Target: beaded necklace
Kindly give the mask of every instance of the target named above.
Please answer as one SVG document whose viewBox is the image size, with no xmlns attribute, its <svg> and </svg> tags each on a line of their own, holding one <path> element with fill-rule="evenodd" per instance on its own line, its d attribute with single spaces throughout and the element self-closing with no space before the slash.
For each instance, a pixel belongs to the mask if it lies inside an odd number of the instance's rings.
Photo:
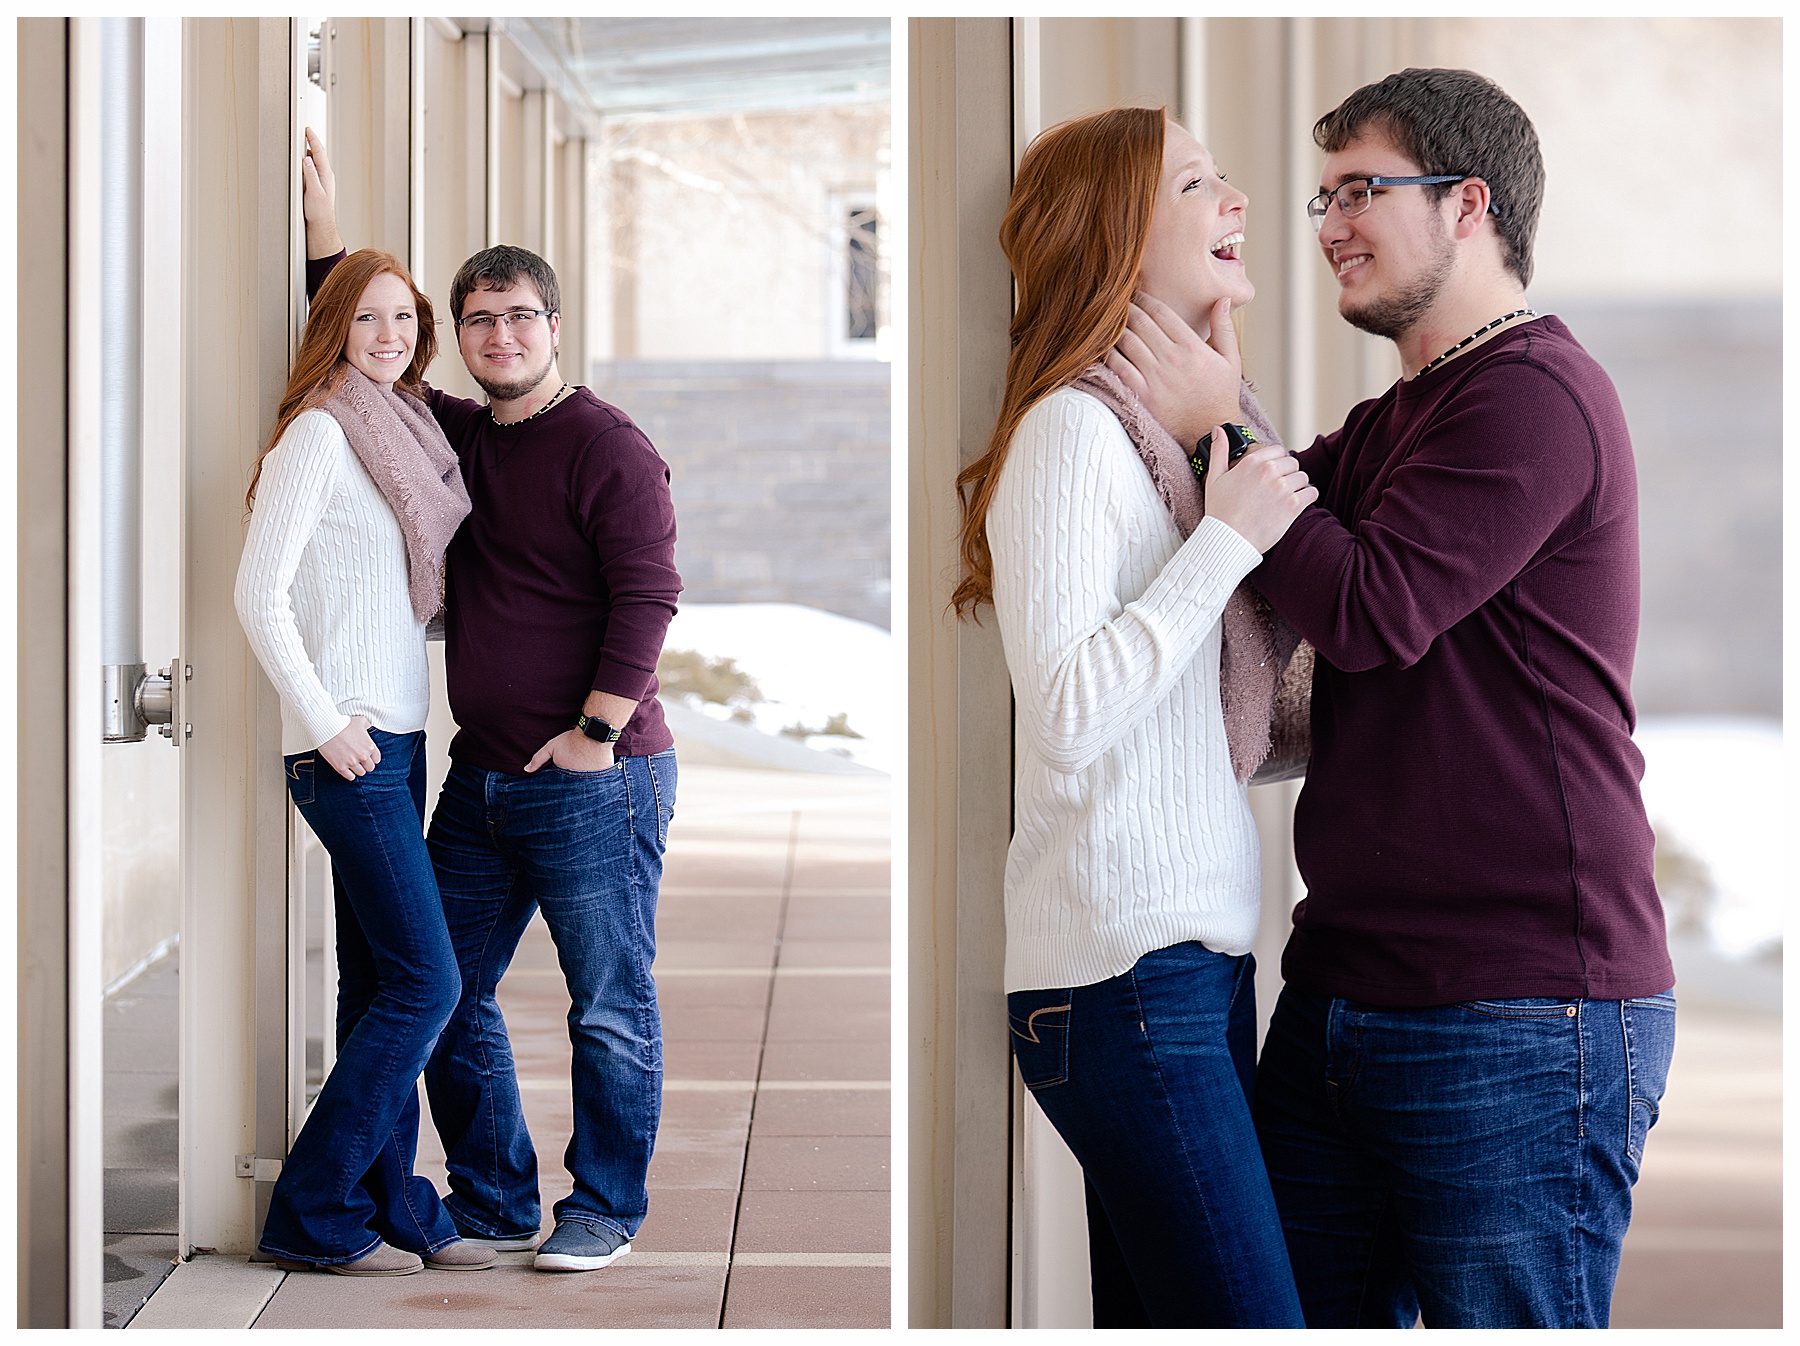
<svg viewBox="0 0 1800 1346">
<path fill-rule="evenodd" d="M 569 385 L 565 382 L 558 392 L 545 405 L 529 415 L 515 422 L 501 423 L 493 416 L 491 403 L 489 406 L 490 416 L 496 426 L 507 428 L 523 424 L 534 418 L 543 414 L 558 404 L 571 389 L 573 385 Z"/>
<path fill-rule="evenodd" d="M 1416 379 L 1428 373 L 1451 358 L 1489 332 L 1514 319 L 1523 316 L 1538 316 L 1535 310 L 1529 307 L 1525 307 L 1502 316 L 1486 324 L 1442 353 L 1417 371 L 1412 377 Z"/>
</svg>

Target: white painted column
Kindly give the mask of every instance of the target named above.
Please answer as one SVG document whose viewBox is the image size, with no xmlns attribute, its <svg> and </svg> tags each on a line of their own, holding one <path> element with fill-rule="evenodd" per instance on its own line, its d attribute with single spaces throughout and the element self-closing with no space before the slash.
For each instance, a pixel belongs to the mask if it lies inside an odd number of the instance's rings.
<svg viewBox="0 0 1800 1346">
<path fill-rule="evenodd" d="M 539 146 L 541 153 L 539 213 L 541 220 L 540 254 L 548 260 L 556 256 L 558 195 L 557 190 L 557 138 L 555 116 L 555 96 L 546 88 L 539 93 L 537 111 L 540 117 Z"/>
<path fill-rule="evenodd" d="M 1042 100 L 1041 19 L 1020 17 L 1011 20 L 1013 165 L 1015 172 L 1025 150 L 1042 129 Z"/>
<path fill-rule="evenodd" d="M 914 727 L 906 771 L 911 817 L 907 870 L 913 1048 L 909 1094 L 911 1322 L 919 1325 L 998 1328 L 1007 1320 L 1010 1072 L 1000 988 L 1003 951 L 1001 885 L 1010 824 L 1010 689 L 995 627 L 957 621 L 944 610 L 957 558 L 956 473 L 978 452 L 994 424 L 1007 349 L 1010 284 L 995 238 L 1007 193 L 1012 149 L 1009 29 L 1002 19 L 912 19 L 907 28 L 914 69 L 909 97 L 909 357 L 914 373 L 908 382 L 909 576 L 909 711 Z"/>
<path fill-rule="evenodd" d="M 19 831 L 20 742 L 18 734 L 8 734 L 0 745 L 0 854 L 15 858 L 0 868 L 0 907 L 15 913 L 21 912 Z M 21 173 L 17 101 L 0 112 L 0 216 L 16 221 Z M 23 709 L 18 672 L 19 635 L 25 625 L 11 596 L 6 607 L 11 619 L 0 622 L 0 704 Z M 0 520 L 19 520 L 19 420 L 13 420 L 13 434 L 0 436 Z M 0 403 L 18 407 L 18 326 L 0 324 Z M 29 1026 L 15 1022 L 15 1033 L 0 1054 L 0 1068 L 22 1088 L 30 1088 Z M 25 1223 L 29 1206 L 28 1184 L 15 1158 L 20 1145 L 29 1145 L 30 1123 L 15 1113 L 12 1172 L 22 1174 L 15 1192 L 15 1218 Z M 21 545 L 0 548 L 0 595 L 21 596 Z M 0 24 L 0 70 L 19 73 L 20 24 Z M 29 1246 L 21 1240 L 15 1283 L 16 1323 L 28 1322 L 28 1299 L 17 1282 L 29 1280 Z M 17 296 L 17 251 L 0 252 L 0 287 Z M 13 942 L 29 928 L 29 917 L 17 920 L 10 938 L 0 944 L 15 953 L 9 964 L 23 982 L 27 974 Z"/>
<path fill-rule="evenodd" d="M 1091 1327 L 1084 1189 L 1081 1167 L 1020 1080 L 1008 1061 L 1012 1100 L 1012 1229 L 1010 1305 L 1012 1327 Z M 1013 66 L 1012 87 L 1013 164 L 1015 171 L 1026 148 L 1044 128 L 1041 20 L 1034 18 L 1012 19 Z"/>
<path fill-rule="evenodd" d="M 1207 101 L 1207 19 L 1193 17 L 1179 19 L 1179 116 L 1186 129 L 1203 144 L 1208 144 L 1206 107 Z"/>
<path fill-rule="evenodd" d="M 293 23 L 286 19 L 189 19 L 184 26 L 183 314 L 186 546 L 183 648 L 195 672 L 188 689 L 193 735 L 183 750 L 183 801 L 179 1240 L 184 1256 L 195 1247 L 249 1253 L 270 1183 L 239 1174 L 237 1155 L 277 1158 L 283 1153 L 287 1120 L 287 798 L 281 777 L 279 700 L 256 665 L 237 621 L 231 597 L 243 537 L 245 492 L 253 462 L 273 424 L 293 345 L 299 242 L 294 226 Z"/>
<path fill-rule="evenodd" d="M 503 94 L 499 64 L 500 36 L 490 20 L 484 39 L 485 70 L 484 165 L 485 200 L 484 247 L 492 247 L 500 241 L 500 119 Z"/>
<path fill-rule="evenodd" d="M 408 204 L 409 268 L 416 283 L 423 288 L 425 284 L 425 206 L 426 202 L 425 155 L 426 35 L 428 19 L 414 18 L 409 20 L 409 123 L 410 141 L 408 161 L 409 198 Z"/>
<path fill-rule="evenodd" d="M 1318 155 L 1311 139 L 1311 127 L 1319 111 L 1314 106 L 1314 19 L 1302 17 L 1285 19 L 1286 38 L 1285 192 L 1277 207 L 1281 210 L 1287 304 L 1284 322 L 1287 404 L 1280 428 L 1289 446 L 1305 447 L 1317 433 L 1317 335 L 1315 287 L 1321 268 L 1316 237 L 1302 207 L 1314 193 Z"/>
<path fill-rule="evenodd" d="M 69 1326 L 101 1328 L 104 1250 L 103 1165 L 103 951 L 101 647 L 100 640 L 101 197 L 100 168 L 101 19 L 75 19 L 70 21 L 69 216 L 69 388 L 67 688 L 68 850 Z"/>
</svg>

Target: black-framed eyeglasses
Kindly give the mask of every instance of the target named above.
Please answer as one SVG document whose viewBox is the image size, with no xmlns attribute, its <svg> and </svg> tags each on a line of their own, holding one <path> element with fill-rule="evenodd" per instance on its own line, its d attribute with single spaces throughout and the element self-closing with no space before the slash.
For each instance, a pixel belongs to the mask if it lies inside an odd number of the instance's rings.
<svg viewBox="0 0 1800 1346">
<path fill-rule="evenodd" d="M 465 329 L 484 335 L 493 331 L 497 322 L 503 323 L 508 330 L 528 326 L 539 317 L 546 318 L 557 310 L 520 308 L 507 311 L 501 314 L 479 313 L 456 320 L 456 326 L 460 329 Z"/>
<path fill-rule="evenodd" d="M 1321 229 L 1324 218 L 1334 200 L 1344 218 L 1353 218 L 1365 212 L 1372 203 L 1377 188 L 1399 185 L 1434 185 L 1461 182 L 1472 175 L 1379 176 L 1352 179 L 1341 184 L 1334 190 L 1323 191 L 1307 202 L 1306 211 L 1315 231 Z M 1490 198 L 1489 213 L 1500 215 Z"/>
</svg>

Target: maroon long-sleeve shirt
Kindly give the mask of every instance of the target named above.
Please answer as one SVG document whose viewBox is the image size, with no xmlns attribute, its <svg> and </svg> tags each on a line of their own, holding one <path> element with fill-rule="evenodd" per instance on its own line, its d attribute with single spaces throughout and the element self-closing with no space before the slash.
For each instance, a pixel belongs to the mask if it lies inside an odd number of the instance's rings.
<svg viewBox="0 0 1800 1346">
<path fill-rule="evenodd" d="M 459 457 L 473 509 L 447 549 L 446 662 L 449 701 L 459 729 L 449 748 L 452 758 L 478 768 L 518 774 L 539 748 L 575 723 L 590 689 L 639 702 L 614 750 L 621 757 L 659 752 L 674 744 L 657 700 L 655 666 L 681 585 L 674 563 L 675 525 L 667 466 L 626 414 L 579 387 L 553 408 L 516 425 L 498 425 L 484 405 L 431 389 L 427 402 Z M 309 296 L 344 254 L 307 263 Z"/>
<path fill-rule="evenodd" d="M 1249 578 L 1318 650 L 1312 709 L 1312 757 L 1295 816 L 1295 855 L 1307 888 L 1282 962 L 1285 979 L 1320 993 L 1398 1007 L 1529 996 L 1638 997 L 1666 990 L 1674 981 L 1652 869 L 1653 838 L 1638 789 L 1644 762 L 1629 737 L 1635 721 L 1629 688 L 1638 623 L 1639 585 L 1635 468 L 1625 420 L 1611 382 L 1557 318 L 1545 316 L 1353 409 L 1342 428 L 1299 455 L 1320 494 Z"/>
</svg>

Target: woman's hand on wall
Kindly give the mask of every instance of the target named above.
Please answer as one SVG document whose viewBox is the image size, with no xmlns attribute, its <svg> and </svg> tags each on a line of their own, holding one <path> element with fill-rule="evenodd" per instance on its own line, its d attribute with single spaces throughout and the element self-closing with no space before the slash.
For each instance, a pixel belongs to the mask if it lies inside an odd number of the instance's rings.
<svg viewBox="0 0 1800 1346">
<path fill-rule="evenodd" d="M 1142 292 L 1131 307 L 1125 331 L 1105 362 L 1144 402 L 1156 419 L 1189 451 L 1213 427 L 1238 420 L 1242 363 L 1235 326 L 1230 320 L 1230 300 L 1221 298 L 1211 309 L 1209 335 L 1203 339 L 1170 306 Z"/>
<path fill-rule="evenodd" d="M 306 147 L 301 160 L 302 204 L 307 236 L 307 256 L 309 260 L 330 257 L 345 249 L 338 228 L 335 206 L 336 183 L 335 175 L 326 156 L 323 141 L 309 126 L 304 132 Z"/>
<path fill-rule="evenodd" d="M 349 725 L 317 749 L 319 756 L 348 781 L 368 774 L 381 759 L 381 754 L 368 733 L 370 722 L 367 717 L 359 714 L 351 717 Z"/>
<path fill-rule="evenodd" d="M 1267 552 L 1284 534 L 1301 511 L 1320 497 L 1295 458 L 1285 447 L 1271 445 L 1254 448 L 1222 472 L 1207 472 L 1206 512 L 1232 528 L 1260 552 Z M 1210 462 L 1216 467 L 1227 462 L 1227 448 L 1223 431 L 1214 431 Z"/>
</svg>

